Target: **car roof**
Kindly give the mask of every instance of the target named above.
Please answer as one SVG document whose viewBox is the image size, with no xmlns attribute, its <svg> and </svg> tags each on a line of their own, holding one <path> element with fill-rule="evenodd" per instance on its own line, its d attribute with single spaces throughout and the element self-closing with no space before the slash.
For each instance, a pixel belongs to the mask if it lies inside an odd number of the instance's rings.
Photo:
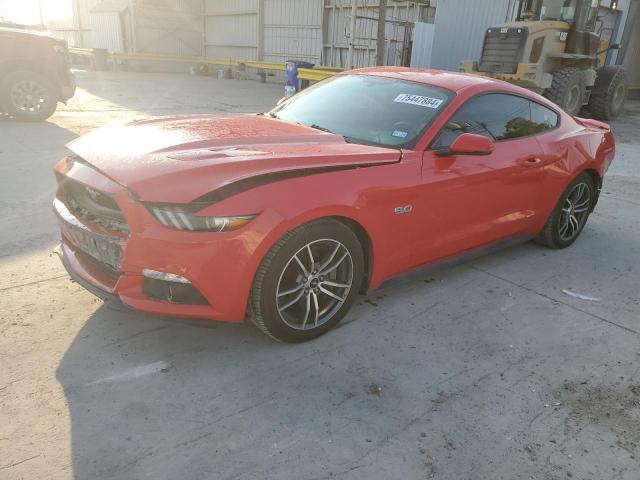
<svg viewBox="0 0 640 480">
<path fill-rule="evenodd" d="M 342 72 L 341 75 L 357 74 L 377 76 L 421 83 L 445 89 L 456 93 L 469 88 L 471 94 L 486 92 L 503 92 L 523 96 L 557 111 L 558 107 L 550 101 L 542 96 L 525 88 L 501 80 L 474 74 L 432 69 L 415 68 L 391 66 L 392 67 L 375 67 L 363 68 Z"/>
<path fill-rule="evenodd" d="M 478 75 L 441 70 L 391 66 L 393 67 L 378 67 L 362 68 L 343 72 L 343 74 L 361 74 L 378 76 L 416 82 L 434 86 L 457 92 L 468 87 L 477 86 L 483 86 L 487 89 L 495 88 L 508 91 L 519 91 L 529 92 L 525 90 L 502 81 Z"/>
</svg>

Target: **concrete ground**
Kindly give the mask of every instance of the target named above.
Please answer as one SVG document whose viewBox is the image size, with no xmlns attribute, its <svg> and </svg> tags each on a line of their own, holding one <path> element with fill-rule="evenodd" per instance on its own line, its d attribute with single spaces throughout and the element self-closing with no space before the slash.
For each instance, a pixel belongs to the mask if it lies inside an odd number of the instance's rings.
<svg viewBox="0 0 640 480">
<path fill-rule="evenodd" d="M 604 193 L 581 238 L 568 250 L 554 252 L 530 243 L 363 298 L 338 329 L 313 342 L 300 345 L 276 344 L 249 326 L 173 320 L 131 313 L 102 303 L 70 281 L 51 250 L 58 234 L 49 206 L 55 190 L 51 167 L 64 153 L 64 143 L 93 128 L 110 123 L 173 113 L 265 110 L 282 95 L 282 87 L 251 82 L 161 74 L 79 72 L 77 96 L 45 124 L 23 124 L 0 119 L 0 392 L 0 479 L 331 479 L 639 479 L 640 462 L 640 103 L 630 104 L 628 116 L 614 124 L 620 152 L 605 182 Z M 562 293 L 566 289 L 602 299 L 588 302 Z"/>
</svg>

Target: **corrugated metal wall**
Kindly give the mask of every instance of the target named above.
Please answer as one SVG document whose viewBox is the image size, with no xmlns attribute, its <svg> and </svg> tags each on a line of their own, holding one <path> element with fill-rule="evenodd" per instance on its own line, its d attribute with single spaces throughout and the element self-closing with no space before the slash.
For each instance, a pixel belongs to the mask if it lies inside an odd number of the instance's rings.
<svg viewBox="0 0 640 480">
<path fill-rule="evenodd" d="M 141 3 L 136 3 L 135 14 L 135 23 L 136 45 L 138 52 L 153 53 L 172 55 L 197 56 L 202 54 L 202 35 L 201 4 L 200 0 L 180 0 L 171 5 L 158 6 Z"/>
<path fill-rule="evenodd" d="M 319 65 L 322 49 L 322 24 L 323 0 L 263 0 L 264 11 L 263 18 L 263 44 L 262 51 L 264 61 L 283 63 L 287 60 L 304 60 Z"/>
<path fill-rule="evenodd" d="M 123 51 L 125 48 L 122 29 L 118 13 L 93 13 L 89 15 L 89 24 L 91 31 L 91 42 L 89 46 L 92 48 L 103 48 L 114 51 Z"/>
<path fill-rule="evenodd" d="M 474 60 L 480 57 L 485 32 L 488 27 L 502 23 L 514 17 L 516 0 L 438 0 L 435 19 L 435 33 L 433 42 L 431 68 L 435 68 L 458 71 L 460 61 L 466 59 Z"/>
<path fill-rule="evenodd" d="M 388 1 L 385 32 L 386 46 L 385 51 L 386 65 L 402 65 L 403 53 L 408 56 L 413 26 L 416 21 L 428 22 L 433 20 L 433 9 L 424 2 L 400 1 Z M 350 23 L 352 0 L 325 0 L 325 10 L 323 30 L 324 43 L 323 64 L 331 66 L 346 67 L 349 45 L 351 41 Z M 379 0 L 357 0 L 357 8 L 355 34 L 353 67 L 372 66 L 376 64 L 376 45 L 379 4 Z"/>
<path fill-rule="evenodd" d="M 351 40 L 350 21 L 352 0 L 205 0 L 205 34 L 206 56 L 217 58 L 259 59 L 267 61 L 280 62 L 290 59 L 306 60 L 316 64 L 346 67 L 347 54 Z M 395 1 L 390 1 L 387 10 L 386 39 L 386 52 L 387 64 L 400 65 L 404 54 L 408 57 L 412 28 L 415 21 L 432 21 L 433 11 L 424 1 Z M 358 4 L 355 39 L 354 65 L 358 67 L 375 65 L 378 6 L 379 0 L 355 0 Z"/>
<path fill-rule="evenodd" d="M 70 46 L 84 48 L 91 46 L 91 28 L 89 14 L 89 10 L 102 0 L 67 0 L 72 10 L 72 18 L 67 20 L 47 21 L 47 26 L 49 30 L 57 36 L 65 39 Z"/>
<path fill-rule="evenodd" d="M 258 0 L 205 0 L 204 6 L 205 42 L 205 55 L 214 58 L 233 58 L 249 60 L 258 59 Z"/>
<path fill-rule="evenodd" d="M 417 22 L 414 27 L 413 38 L 413 44 L 410 67 L 414 67 L 427 68 L 431 66 L 433 41 L 435 30 L 435 24 Z"/>
</svg>

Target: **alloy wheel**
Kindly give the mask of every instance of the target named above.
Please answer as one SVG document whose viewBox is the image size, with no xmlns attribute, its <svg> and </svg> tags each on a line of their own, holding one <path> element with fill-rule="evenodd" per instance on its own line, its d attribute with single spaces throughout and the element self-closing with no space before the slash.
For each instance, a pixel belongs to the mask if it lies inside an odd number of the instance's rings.
<svg viewBox="0 0 640 480">
<path fill-rule="evenodd" d="M 340 309 L 346 300 L 353 284 L 354 270 L 353 259 L 348 249 L 339 241 L 332 239 L 320 239 L 308 243 L 298 250 L 288 261 L 280 276 L 276 291 L 276 306 L 281 319 L 290 327 L 297 330 L 308 330 L 316 328 L 328 322 Z"/>
<path fill-rule="evenodd" d="M 581 230 L 587 219 L 591 205 L 591 189 L 587 183 L 582 182 L 576 184 L 569 193 L 565 200 L 559 219 L 558 230 L 558 234 L 561 240 L 567 242 L 572 240 Z"/>
<path fill-rule="evenodd" d="M 49 94 L 46 89 L 36 81 L 26 79 L 15 83 L 12 87 L 10 93 L 10 97 L 13 104 L 17 109 L 27 112 L 39 112 L 49 100 Z"/>
</svg>

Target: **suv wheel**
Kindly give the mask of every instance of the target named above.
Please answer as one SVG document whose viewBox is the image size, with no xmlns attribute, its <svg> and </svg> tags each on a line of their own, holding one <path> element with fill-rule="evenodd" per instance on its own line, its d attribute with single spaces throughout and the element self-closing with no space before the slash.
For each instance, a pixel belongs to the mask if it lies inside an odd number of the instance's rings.
<svg viewBox="0 0 640 480">
<path fill-rule="evenodd" d="M 47 119 L 55 112 L 57 104 L 57 95 L 53 84 L 43 75 L 37 72 L 29 71 L 15 71 L 6 75 L 0 84 L 0 103 L 6 113 L 20 121 L 42 121 Z"/>
</svg>

